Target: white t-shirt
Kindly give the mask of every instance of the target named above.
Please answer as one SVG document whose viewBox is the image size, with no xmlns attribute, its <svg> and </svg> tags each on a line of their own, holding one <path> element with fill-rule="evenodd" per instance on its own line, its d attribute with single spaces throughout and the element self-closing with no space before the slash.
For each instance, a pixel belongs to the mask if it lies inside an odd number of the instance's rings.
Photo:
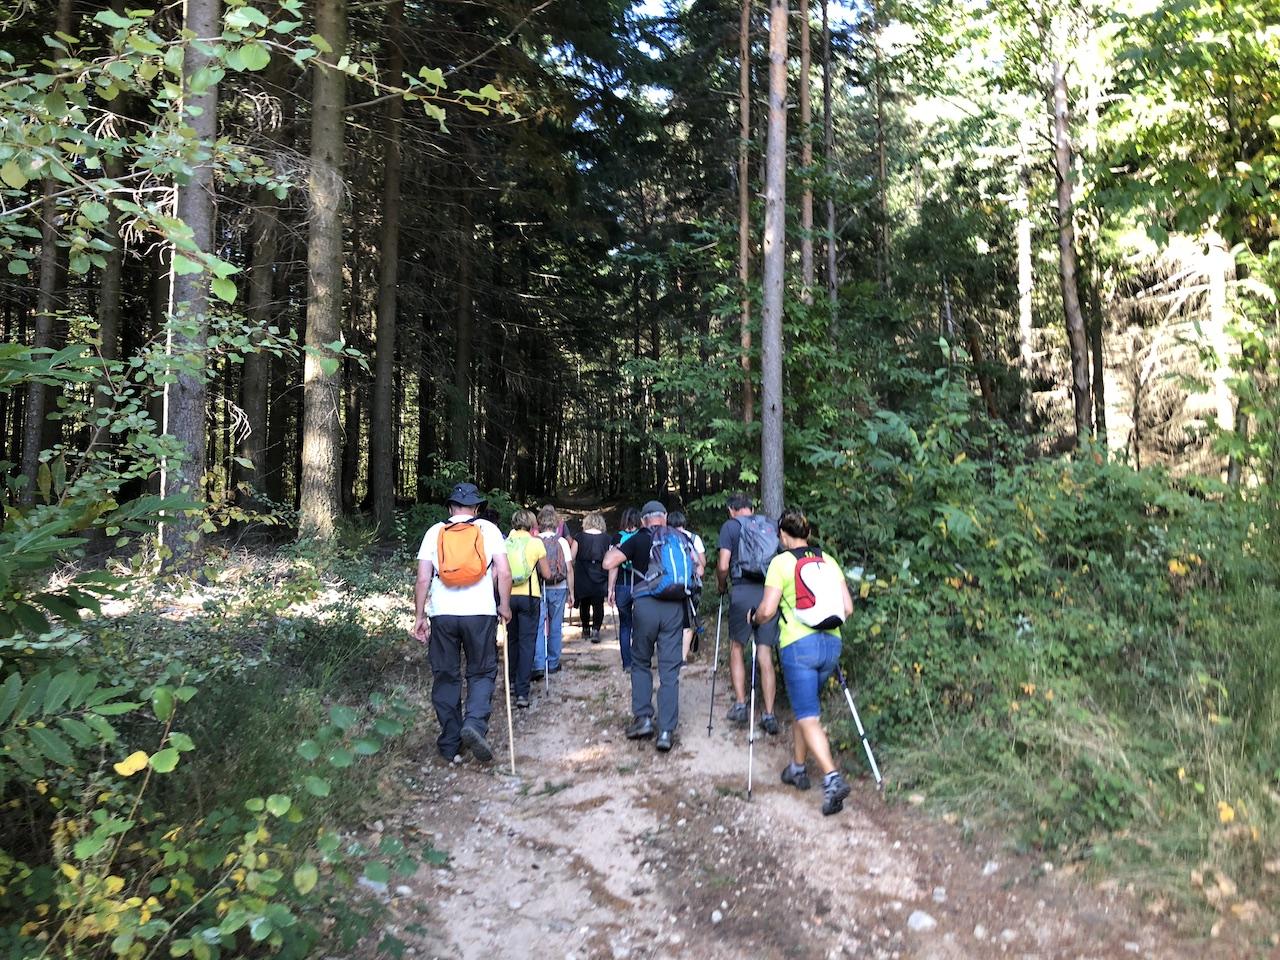
<svg viewBox="0 0 1280 960">
<path fill-rule="evenodd" d="M 428 617 L 445 615 L 462 616 L 496 616 L 495 584 L 492 575 L 487 575 L 468 587 L 448 587 L 440 580 L 437 553 L 440 532 L 446 524 L 438 522 L 426 532 L 417 559 L 430 561 L 435 571 L 432 583 L 427 613 Z M 505 541 L 499 528 L 488 521 L 477 518 L 474 522 L 481 533 L 486 562 L 491 567 L 494 556 L 505 553 Z M 450 518 L 450 522 L 470 520 L 468 515 L 458 515 Z"/>
</svg>

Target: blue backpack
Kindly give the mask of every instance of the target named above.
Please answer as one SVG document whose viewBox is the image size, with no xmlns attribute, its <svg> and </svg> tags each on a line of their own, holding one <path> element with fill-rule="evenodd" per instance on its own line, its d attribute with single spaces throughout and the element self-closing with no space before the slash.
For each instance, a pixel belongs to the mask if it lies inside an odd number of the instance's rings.
<svg viewBox="0 0 1280 960">
<path fill-rule="evenodd" d="M 633 594 L 637 598 L 650 597 L 662 600 L 683 600 L 692 595 L 696 565 L 692 540 L 684 533 L 664 525 L 652 527 L 648 530 L 652 542 L 647 573 L 641 576 L 637 572 Z"/>
</svg>

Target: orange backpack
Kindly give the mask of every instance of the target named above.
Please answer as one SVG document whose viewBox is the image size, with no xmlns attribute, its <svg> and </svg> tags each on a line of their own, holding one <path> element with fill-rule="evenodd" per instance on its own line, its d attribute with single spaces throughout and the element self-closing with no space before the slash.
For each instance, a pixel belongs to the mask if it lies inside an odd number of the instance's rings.
<svg viewBox="0 0 1280 960">
<path fill-rule="evenodd" d="M 475 517 L 467 520 L 447 523 L 439 533 L 437 547 L 438 574 L 443 584 L 451 588 L 469 587 L 479 582 L 487 574 L 488 564 L 485 557 L 482 531 L 475 525 Z"/>
</svg>

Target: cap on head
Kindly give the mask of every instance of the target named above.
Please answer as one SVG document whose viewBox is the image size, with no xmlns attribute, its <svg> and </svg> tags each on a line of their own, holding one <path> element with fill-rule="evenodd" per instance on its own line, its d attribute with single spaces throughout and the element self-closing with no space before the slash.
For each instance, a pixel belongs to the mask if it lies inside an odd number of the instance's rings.
<svg viewBox="0 0 1280 960">
<path fill-rule="evenodd" d="M 641 510 L 642 519 L 657 515 L 666 516 L 668 511 L 662 503 L 656 500 L 652 500 L 645 503 Z"/>
<path fill-rule="evenodd" d="M 484 505 L 487 501 L 474 484 L 467 482 L 460 482 L 455 485 L 446 499 L 446 503 L 467 507 L 475 507 Z"/>
</svg>

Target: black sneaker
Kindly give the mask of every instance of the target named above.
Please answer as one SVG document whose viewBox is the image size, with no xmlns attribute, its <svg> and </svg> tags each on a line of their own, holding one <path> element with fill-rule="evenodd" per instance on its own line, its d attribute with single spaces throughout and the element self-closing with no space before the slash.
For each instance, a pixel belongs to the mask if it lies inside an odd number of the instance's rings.
<svg viewBox="0 0 1280 960">
<path fill-rule="evenodd" d="M 528 708 L 530 704 L 529 698 L 524 696 L 518 696 L 515 701 L 515 705 L 517 708 L 524 709 Z"/>
<path fill-rule="evenodd" d="M 530 676 L 531 681 L 536 681 L 544 679 L 545 671 L 541 670 L 534 670 Z"/>
<path fill-rule="evenodd" d="M 602 636 L 600 632 L 596 632 L 593 634 L 588 634 L 588 638 L 592 644 L 599 644 L 602 640 Z"/>
<path fill-rule="evenodd" d="M 486 740 L 479 732 L 464 726 L 461 733 L 462 744 L 470 749 L 478 761 L 487 762 L 493 760 L 493 752 Z"/>
<path fill-rule="evenodd" d="M 660 752 L 667 752 L 672 749 L 674 742 L 674 731 L 664 730 L 659 732 L 655 741 L 655 747 Z"/>
<path fill-rule="evenodd" d="M 650 737 L 654 734 L 654 727 L 651 717 L 638 717 L 628 727 L 625 732 L 625 736 L 629 739 L 642 739 Z"/>
<path fill-rule="evenodd" d="M 747 721 L 747 707 L 745 702 L 737 702 L 731 707 L 726 716 L 726 720 L 741 725 L 745 725 Z"/>
<path fill-rule="evenodd" d="M 811 783 L 805 768 L 801 766 L 797 771 L 793 765 L 789 765 L 781 772 L 781 781 L 786 784 L 794 786 L 798 790 L 805 791 L 810 789 Z"/>
<path fill-rule="evenodd" d="M 840 812 L 843 807 L 843 802 L 850 795 L 851 789 L 838 771 L 824 778 L 823 788 L 824 792 L 824 799 L 822 807 L 822 813 L 827 816 Z"/>
<path fill-rule="evenodd" d="M 556 666 L 550 669 L 549 673 L 555 674 L 561 672 L 562 665 L 558 664 Z"/>
<path fill-rule="evenodd" d="M 761 718 L 761 726 L 767 734 L 777 736 L 780 731 L 780 725 L 774 714 L 764 714 Z"/>
</svg>

